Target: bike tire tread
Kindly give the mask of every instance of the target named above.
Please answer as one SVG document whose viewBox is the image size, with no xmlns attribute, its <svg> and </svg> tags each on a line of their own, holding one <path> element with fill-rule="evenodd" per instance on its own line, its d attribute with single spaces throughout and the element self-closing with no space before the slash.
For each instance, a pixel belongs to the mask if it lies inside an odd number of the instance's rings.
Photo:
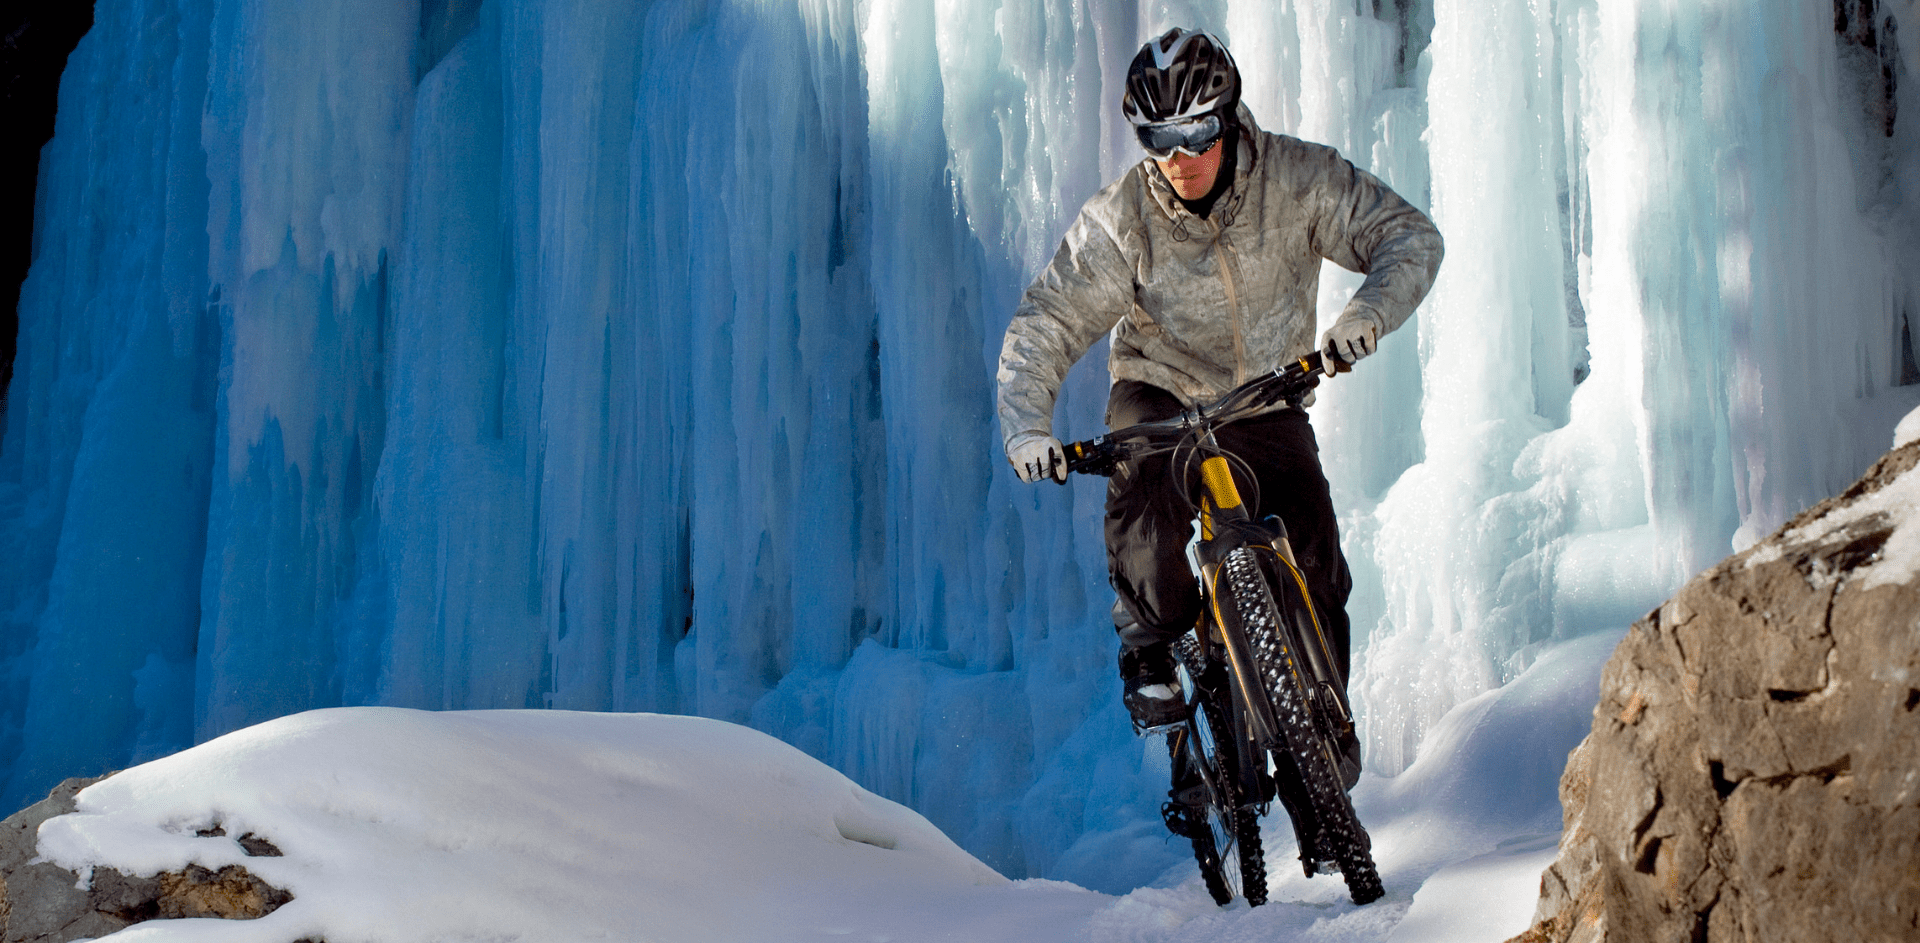
<svg viewBox="0 0 1920 943">
<path fill-rule="evenodd" d="M 1242 891 L 1250 907 L 1263 906 L 1268 900 L 1268 892 L 1263 845 L 1258 816 L 1255 810 L 1250 808 L 1235 809 L 1236 842 L 1240 859 Z"/>
<path fill-rule="evenodd" d="M 1340 866 L 1354 903 L 1366 904 L 1385 894 L 1370 852 L 1370 840 L 1358 820 L 1325 737 L 1316 729 L 1306 688 L 1299 676 L 1300 661 L 1287 649 L 1287 642 L 1279 630 L 1278 611 L 1268 583 L 1250 549 L 1240 548 L 1226 558 L 1228 590 L 1248 632 L 1287 751 L 1300 772 L 1316 820 L 1321 824 L 1321 849 L 1331 853 Z M 1309 838 L 1299 835 L 1303 846 Z"/>
</svg>

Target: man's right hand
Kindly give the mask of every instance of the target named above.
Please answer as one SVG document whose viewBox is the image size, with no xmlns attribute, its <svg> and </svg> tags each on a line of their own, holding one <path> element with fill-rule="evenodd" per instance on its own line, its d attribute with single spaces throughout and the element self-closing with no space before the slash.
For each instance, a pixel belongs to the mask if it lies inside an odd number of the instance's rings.
<svg viewBox="0 0 1920 943">
<path fill-rule="evenodd" d="M 1056 437 L 1036 431 L 1028 431 L 1015 436 L 1007 445 L 1007 456 L 1021 480 L 1029 484 L 1050 477 L 1062 484 L 1066 481 L 1068 472 L 1063 446 Z"/>
</svg>

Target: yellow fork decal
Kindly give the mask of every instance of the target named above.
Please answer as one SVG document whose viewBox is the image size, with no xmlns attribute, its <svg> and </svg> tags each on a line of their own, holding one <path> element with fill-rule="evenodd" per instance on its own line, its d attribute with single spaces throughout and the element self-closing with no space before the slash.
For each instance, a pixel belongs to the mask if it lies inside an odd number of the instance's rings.
<svg viewBox="0 0 1920 943">
<path fill-rule="evenodd" d="M 1229 464 L 1223 456 L 1216 455 L 1206 459 L 1202 464 L 1201 471 L 1203 481 L 1206 487 L 1213 496 L 1218 507 L 1224 511 L 1241 506 L 1241 498 L 1232 479 Z"/>
</svg>

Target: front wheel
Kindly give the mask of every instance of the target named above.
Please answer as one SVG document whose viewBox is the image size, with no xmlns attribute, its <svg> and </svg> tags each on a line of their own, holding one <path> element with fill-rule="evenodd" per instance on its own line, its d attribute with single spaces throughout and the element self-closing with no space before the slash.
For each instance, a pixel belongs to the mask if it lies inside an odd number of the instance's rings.
<svg viewBox="0 0 1920 943">
<path fill-rule="evenodd" d="M 1292 603 L 1309 605 L 1296 569 L 1276 555 L 1279 586 L 1270 584 L 1252 549 L 1244 547 L 1232 551 L 1224 561 L 1226 589 L 1261 675 L 1277 729 L 1273 750 L 1283 752 L 1298 773 L 1297 790 L 1309 808 L 1297 809 L 1289 802 L 1302 852 L 1312 874 L 1313 859 L 1334 861 L 1344 876 L 1353 902 L 1364 905 L 1385 894 L 1371 855 L 1370 840 L 1347 795 L 1339 761 L 1342 752 L 1325 719 L 1317 716 L 1311 693 L 1317 690 L 1298 644 L 1303 635 L 1279 616 L 1297 607 L 1282 608 L 1275 603 L 1274 588 Z M 1291 790 L 1281 789 L 1283 801 Z"/>
</svg>

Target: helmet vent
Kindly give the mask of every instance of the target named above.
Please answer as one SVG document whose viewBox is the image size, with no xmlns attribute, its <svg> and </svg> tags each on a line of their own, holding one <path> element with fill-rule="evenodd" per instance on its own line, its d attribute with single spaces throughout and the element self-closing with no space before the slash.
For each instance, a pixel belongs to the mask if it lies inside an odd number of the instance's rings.
<svg viewBox="0 0 1920 943">
<path fill-rule="evenodd" d="M 1217 37 L 1203 31 L 1174 28 L 1143 45 L 1130 64 L 1125 85 L 1122 113 L 1135 125 L 1195 118 L 1216 113 L 1229 119 L 1239 97 L 1239 75 L 1231 55 Z"/>
</svg>

